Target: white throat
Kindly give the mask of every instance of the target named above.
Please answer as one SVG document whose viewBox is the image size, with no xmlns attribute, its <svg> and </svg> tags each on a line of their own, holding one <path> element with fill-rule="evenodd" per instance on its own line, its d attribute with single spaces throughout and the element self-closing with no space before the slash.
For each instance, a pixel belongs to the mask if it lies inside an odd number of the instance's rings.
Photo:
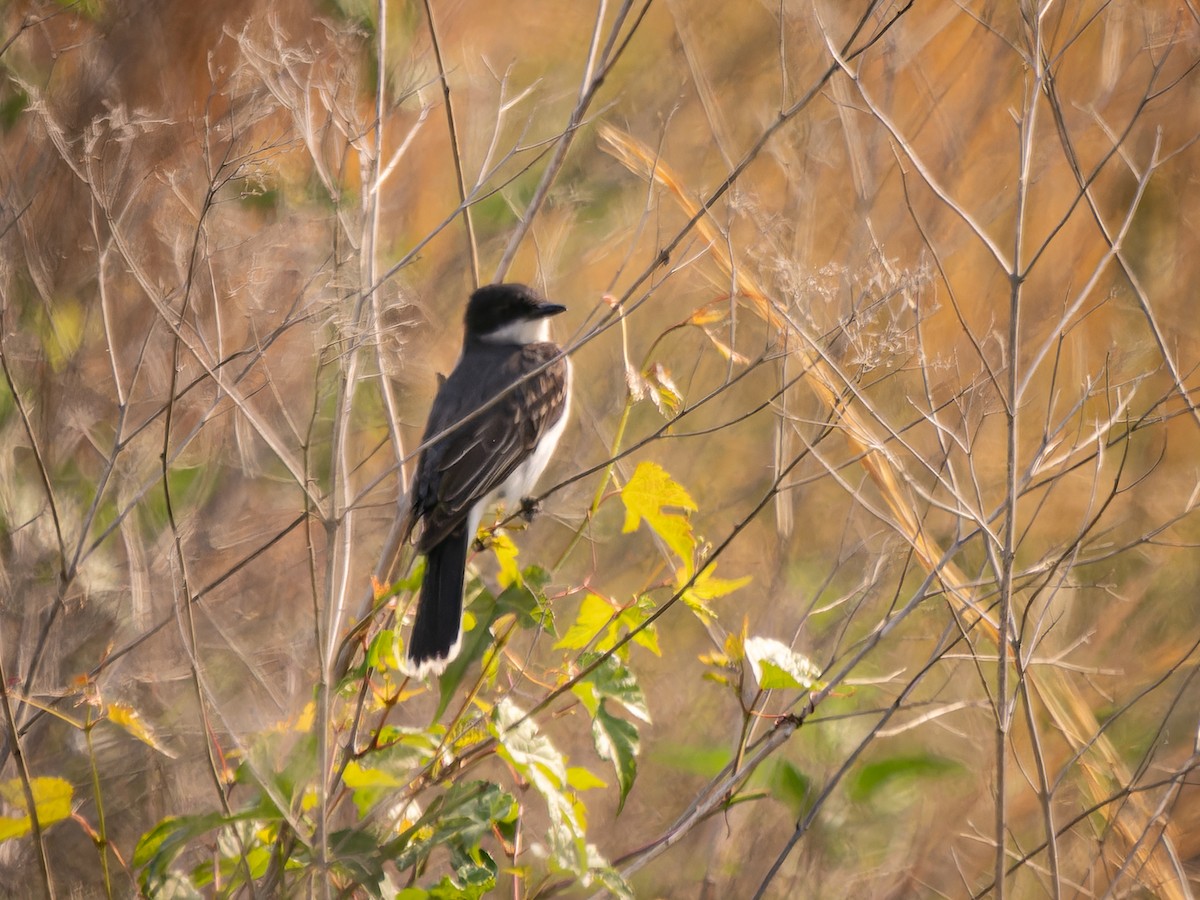
<svg viewBox="0 0 1200 900">
<path fill-rule="evenodd" d="M 531 320 L 525 319 L 518 320 L 505 325 L 485 335 L 481 336 L 481 340 L 489 343 L 512 344 L 524 344 L 549 341 L 549 322 L 546 317 Z"/>
</svg>

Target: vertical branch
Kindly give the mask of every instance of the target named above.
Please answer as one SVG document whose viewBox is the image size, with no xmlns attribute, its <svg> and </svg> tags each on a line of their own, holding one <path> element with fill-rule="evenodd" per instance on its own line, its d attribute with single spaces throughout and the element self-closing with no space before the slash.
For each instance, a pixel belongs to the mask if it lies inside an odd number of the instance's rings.
<svg viewBox="0 0 1200 900">
<path fill-rule="evenodd" d="M 424 0 L 424 7 L 429 25 L 430 36 L 439 78 L 442 88 L 452 160 L 454 165 L 471 268 L 472 286 L 477 289 L 480 285 L 480 272 L 477 241 L 474 230 L 471 208 L 467 201 L 468 194 L 462 162 L 462 152 L 459 144 L 450 87 L 441 51 L 440 42 L 432 8 L 429 0 Z"/>
<path fill-rule="evenodd" d="M 9 747 L 16 762 L 22 789 L 28 809 L 34 846 L 37 854 L 42 881 L 46 896 L 51 900 L 56 896 L 32 787 L 32 782 L 27 762 L 21 748 L 16 720 L 8 688 L 10 683 L 4 662 L 2 643 L 0 641 L 0 703 L 3 707 L 6 729 L 9 739 Z"/>
<path fill-rule="evenodd" d="M 1059 867 L 1059 856 L 1053 806 L 1054 793 L 1047 769 L 1044 750 L 1033 704 L 1033 696 L 1028 683 L 1024 676 L 1025 666 L 1021 666 L 1019 677 L 1019 687 L 1023 707 L 1038 779 L 1038 795 L 1042 809 L 1043 824 L 1045 829 L 1051 896 L 1056 900 L 1062 897 L 1062 885 Z"/>
<path fill-rule="evenodd" d="M 174 323 L 166 406 L 164 416 L 160 464 L 162 489 L 167 519 L 179 568 L 179 584 L 176 592 L 176 607 L 185 646 L 188 652 L 193 686 L 201 720 L 205 751 L 208 764 L 207 773 L 211 778 L 223 810 L 229 812 L 228 797 L 221 773 L 222 768 L 214 752 L 215 736 L 208 713 L 208 702 L 202 680 L 193 612 L 189 599 L 191 595 L 185 548 L 176 515 L 170 482 L 171 446 L 183 342 L 182 333 L 194 289 L 200 249 L 204 236 L 206 219 L 216 198 L 219 171 L 232 149 L 232 134 L 224 158 L 214 171 L 209 160 L 209 179 L 195 225 L 178 317 Z M 206 116 L 204 122 L 206 129 L 210 124 Z"/>
<path fill-rule="evenodd" d="M 1023 112 L 1019 122 L 1019 161 L 1011 269 L 1008 273 L 1010 284 L 1006 353 L 1008 364 L 1004 401 L 1006 449 L 1004 525 L 1001 537 L 997 647 L 997 664 L 995 756 L 995 830 L 994 895 L 999 900 L 1005 896 L 1007 809 L 1007 755 L 1012 716 L 1009 695 L 1009 659 L 1016 636 L 1012 621 L 1019 486 L 1019 429 L 1020 315 L 1023 285 L 1028 273 L 1023 271 L 1023 248 L 1037 110 L 1042 78 L 1040 11 L 1031 3 L 1022 14 L 1029 26 L 1033 75 L 1026 85 Z"/>
<path fill-rule="evenodd" d="M 38 671 L 49 634 L 65 606 L 65 592 L 70 581 L 66 567 L 65 543 L 57 504 L 45 458 L 38 442 L 27 410 L 16 385 L 3 344 L 5 306 L 0 306 L 0 367 L 30 446 L 52 519 L 59 550 L 59 568 L 58 591 L 41 627 L 35 647 L 30 659 L 24 680 L 26 693 L 30 692 Z M 0 747 L 0 766 L 8 750 L 17 751 L 17 733 L 14 725 L 10 730 L 9 746 Z M 13 717 L 14 724 L 21 716 L 26 707 L 20 702 Z"/>
<path fill-rule="evenodd" d="M 617 39 L 632 6 L 632 0 L 625 0 L 616 14 L 603 51 L 598 51 L 599 39 L 608 0 L 600 0 L 577 103 L 572 110 L 565 128 L 558 140 L 554 152 L 530 201 L 517 225 L 493 276 L 493 281 L 502 281 L 514 259 L 518 249 L 545 200 L 565 161 L 566 155 L 586 112 L 609 71 L 631 39 L 649 6 L 649 0 L 645 4 L 621 44 L 617 47 Z"/>
<path fill-rule="evenodd" d="M 426 110 L 423 106 L 419 119 L 408 136 L 396 152 L 396 157 L 388 168 L 383 167 L 386 130 L 384 118 L 387 82 L 385 60 L 387 33 L 387 0 L 378 0 L 378 56 L 373 156 L 365 156 L 370 162 L 370 176 L 366 181 L 372 185 L 367 197 L 365 221 L 370 223 L 363 240 L 362 281 L 363 289 L 369 291 L 371 306 L 371 331 L 373 335 L 380 389 L 387 415 L 386 421 L 395 460 L 400 472 L 397 499 L 398 505 L 402 504 L 405 483 L 403 458 L 404 452 L 402 438 L 397 427 L 398 405 L 383 357 L 383 349 L 380 331 L 383 320 L 379 292 L 374 289 L 377 284 L 378 272 L 377 251 L 380 241 L 382 205 L 382 185 L 395 162 L 404 152 L 424 120 Z"/>
<path fill-rule="evenodd" d="M 4 320 L 4 308 L 0 306 L 0 369 L 3 373 L 10 394 L 21 421 L 22 427 L 28 439 L 53 523 L 59 551 L 59 578 L 65 582 L 67 578 L 65 541 L 57 503 L 47 467 L 46 460 L 36 436 L 27 410 L 15 383 L 3 345 L 2 338 L 5 331 Z"/>
</svg>

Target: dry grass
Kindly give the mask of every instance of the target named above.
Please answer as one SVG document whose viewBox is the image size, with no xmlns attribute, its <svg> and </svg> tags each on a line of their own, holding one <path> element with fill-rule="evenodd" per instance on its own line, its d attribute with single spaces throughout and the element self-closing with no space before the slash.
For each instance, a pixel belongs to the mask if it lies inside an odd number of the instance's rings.
<svg viewBox="0 0 1200 900">
<path fill-rule="evenodd" d="M 477 279 L 526 279 L 570 306 L 563 334 L 576 366 L 575 422 L 546 482 L 545 516 L 517 538 L 522 562 L 543 564 L 560 637 L 589 591 L 619 606 L 650 598 L 661 658 L 632 643 L 629 661 L 649 700 L 638 779 L 618 819 L 615 787 L 587 794 L 590 838 L 644 896 L 1189 895 L 1194 878 L 1197 746 L 1195 565 L 1198 329 L 1193 311 L 1198 22 L 1194 9 L 1163 3 L 702 5 L 601 3 L 599 18 L 522 3 L 310 8 L 300 3 L 164 8 L 13 3 L 0 17 L 0 659 L 10 734 L 4 780 L 62 776 L 75 787 L 75 818 L 0 844 L 0 888 L 14 891 L 35 870 L 48 890 L 129 893 L 134 843 L 163 816 L 239 807 L 246 795 L 225 773 L 244 758 L 264 785 L 302 732 L 282 728 L 312 700 L 314 771 L 338 773 L 351 703 L 325 687 L 341 641 L 376 576 L 393 571 L 397 516 L 435 375 L 453 363 L 462 302 Z M 676 556 L 646 533 L 623 534 L 619 489 L 642 460 L 655 460 L 693 495 L 698 545 L 725 577 L 753 575 L 752 585 L 710 602 L 717 619 L 688 612 Z M 518 627 L 478 697 L 516 701 L 576 764 L 604 772 L 571 691 L 588 661 Z M 742 632 L 786 642 L 823 671 L 814 691 L 760 691 L 738 656 Z M 347 807 L 330 775 L 314 808 L 288 812 L 320 868 Z M 389 701 L 378 719 L 424 728 L 437 692 Z M 508 864 L 529 861 L 544 814 L 529 808 Z M 514 897 L 584 888 L 527 875 L 510 881 Z M 132 708 L 152 736 L 112 723 Z M 735 786 L 767 796 L 723 809 Z M 483 766 L 484 744 L 461 757 Z"/>
</svg>

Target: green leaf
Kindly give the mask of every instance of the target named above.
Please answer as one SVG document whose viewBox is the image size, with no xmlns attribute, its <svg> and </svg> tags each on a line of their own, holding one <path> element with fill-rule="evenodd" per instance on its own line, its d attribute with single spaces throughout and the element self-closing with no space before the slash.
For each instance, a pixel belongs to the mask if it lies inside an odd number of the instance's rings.
<svg viewBox="0 0 1200 900">
<path fill-rule="evenodd" d="M 227 819 L 221 812 L 193 816 L 174 816 L 165 818 L 142 836 L 135 848 L 133 859 L 133 867 L 143 869 L 139 880 L 144 890 L 163 882 L 169 876 L 169 868 L 179 854 L 183 852 L 191 841 L 226 824 Z"/>
<path fill-rule="evenodd" d="M 963 768 L 957 761 L 931 754 L 897 756 L 863 765 L 849 781 L 848 792 L 851 799 L 857 802 L 863 802 L 873 799 L 885 788 L 922 778 L 939 777 L 961 772 Z"/>
<path fill-rule="evenodd" d="M 29 97 L 26 92 L 10 85 L 6 85 L 4 90 L 0 90 L 0 129 L 7 132 L 15 125 L 27 108 L 29 103 Z"/>
<path fill-rule="evenodd" d="M 382 629 L 372 640 L 367 650 L 366 659 L 368 665 L 381 671 L 398 671 L 402 670 L 403 646 L 403 640 L 398 631 L 394 629 Z"/>
<path fill-rule="evenodd" d="M 433 758 L 444 735 L 444 729 L 439 726 L 430 730 L 398 726 L 385 726 L 377 736 L 378 748 L 358 759 L 349 762 L 344 769 L 343 782 L 352 791 L 352 798 L 360 816 L 365 816 L 378 802 L 410 784 L 415 770 Z"/>
<path fill-rule="evenodd" d="M 812 690 L 819 682 L 820 670 L 812 661 L 778 641 L 770 638 L 752 637 L 745 641 L 744 651 L 761 689 L 789 689 Z"/>
<path fill-rule="evenodd" d="M 156 900 L 205 900 L 205 896 L 189 878 L 182 873 L 170 872 L 153 883 L 152 889 L 143 885 L 143 893 L 148 891 L 147 896 L 151 896 Z"/>
<path fill-rule="evenodd" d="M 653 758 L 677 772 L 699 776 L 708 779 L 715 778 L 730 761 L 731 755 L 729 748 L 724 746 L 700 746 L 677 744 L 661 744 L 656 746 L 653 752 Z"/>
<path fill-rule="evenodd" d="M 382 852 L 377 837 L 368 830 L 361 828 L 337 830 L 328 837 L 333 866 L 357 886 L 365 889 L 372 897 L 382 897 L 382 885 L 385 878 L 384 864 L 387 856 Z M 312 861 L 304 860 L 310 867 Z"/>
<path fill-rule="evenodd" d="M 490 726 L 500 746 L 499 753 L 523 779 L 532 784 L 546 803 L 550 821 L 547 836 L 552 855 L 552 863 L 562 869 L 578 874 L 587 871 L 587 848 L 583 818 L 573 799 L 568 793 L 568 777 L 565 757 L 557 751 L 548 737 L 539 733 L 533 719 L 524 719 L 524 713 L 506 697 L 496 705 Z"/>
<path fill-rule="evenodd" d="M 35 777 L 30 780 L 30 789 L 40 829 L 70 816 L 73 789 L 70 783 L 64 779 L 55 777 Z M 25 790 L 21 779 L 11 779 L 0 784 L 0 798 L 6 807 L 15 810 L 24 810 L 23 814 L 16 816 L 0 816 L 0 841 L 23 836 L 32 830 L 32 818 L 29 814 Z"/>
<path fill-rule="evenodd" d="M 222 889 L 229 894 L 233 893 L 232 889 L 245 882 L 247 873 L 251 879 L 261 878 L 266 872 L 274 855 L 273 848 L 265 846 L 255 838 L 251 830 L 243 828 L 239 842 L 232 841 L 232 834 L 227 830 L 221 833 L 216 868 L 212 859 L 205 859 L 191 871 L 191 887 L 202 888 L 213 883 L 216 871 L 220 872 Z M 163 888 L 157 885 L 153 893 L 156 900 L 164 896 Z"/>
<path fill-rule="evenodd" d="M 615 896 L 623 900 L 635 900 L 635 894 L 629 886 L 615 869 L 607 866 L 596 866 L 591 869 L 589 874 Z"/>
<path fill-rule="evenodd" d="M 769 771 L 768 786 L 772 795 L 787 807 L 791 816 L 797 820 L 811 807 L 811 779 L 788 761 L 780 759 Z"/>
<path fill-rule="evenodd" d="M 601 759 L 612 763 L 618 780 L 620 793 L 617 811 L 619 815 L 637 774 L 637 756 L 640 738 L 637 729 L 633 724 L 610 714 L 602 700 L 592 723 L 593 740 L 597 753 Z"/>
<path fill-rule="evenodd" d="M 539 733 L 533 718 L 528 718 L 511 700 L 504 698 L 496 705 L 493 719 L 495 735 L 501 745 L 501 755 L 508 760 L 521 775 L 538 784 L 545 784 L 557 792 L 567 783 L 565 758 L 556 750 L 548 737 Z"/>
<path fill-rule="evenodd" d="M 492 783 L 480 781 L 455 784 L 432 804 L 414 824 L 382 848 L 380 858 L 391 859 L 400 870 L 425 864 L 435 847 L 447 845 L 458 865 L 484 866 L 479 843 L 495 829 L 510 840 L 519 809 L 513 797 Z"/>
<path fill-rule="evenodd" d="M 494 877 L 489 881 L 482 884 L 475 884 L 452 881 L 449 876 L 444 876 L 440 882 L 428 890 L 424 895 L 433 900 L 478 900 L 495 887 L 495 881 Z"/>
<path fill-rule="evenodd" d="M 610 698 L 622 704 L 630 714 L 647 723 L 651 722 L 644 694 L 632 671 L 615 657 L 609 657 L 576 686 L 589 685 L 598 699 Z M 580 661 L 585 665 L 590 663 L 590 659 L 586 658 Z M 595 706 L 588 711 L 595 716 Z"/>
<path fill-rule="evenodd" d="M 643 691 L 631 671 L 615 657 L 608 657 L 596 669 L 574 686 L 573 691 L 582 701 L 592 717 L 592 729 L 594 746 L 601 759 L 611 763 L 617 776 L 620 789 L 618 814 L 636 777 L 639 736 L 636 726 L 614 716 L 605 705 L 609 699 L 619 703 L 631 714 L 647 723 L 650 719 Z M 586 665 L 589 661 L 586 657 L 581 661 Z"/>
<path fill-rule="evenodd" d="M 497 597 L 484 588 L 480 589 L 469 607 L 476 620 L 475 627 L 464 633 L 462 650 L 443 672 L 440 681 L 439 704 L 434 719 L 440 719 L 450 704 L 470 665 L 481 658 L 493 642 L 491 630 L 497 619 L 506 614 L 515 614 L 519 625 L 524 628 L 545 627 L 549 617 L 548 609 L 544 601 L 544 588 L 549 579 L 548 573 L 536 566 L 530 566 L 524 572 L 520 584 L 512 584 Z M 482 585 L 476 578 L 473 584 Z"/>
<path fill-rule="evenodd" d="M 495 887 L 498 866 L 488 852 L 477 845 L 467 847 L 452 847 L 451 861 L 455 871 L 455 878 L 452 883 L 447 876 L 431 892 L 432 897 L 444 897 L 448 900 L 461 897 L 473 900 L 482 896 Z M 458 893 L 442 893 L 453 889 Z"/>
<path fill-rule="evenodd" d="M 372 767 L 366 767 L 353 760 L 346 765 L 343 775 L 343 781 L 347 787 L 351 789 L 353 800 L 360 816 L 365 816 L 374 805 L 394 790 L 405 786 L 407 781 L 381 769 Z"/>
<path fill-rule="evenodd" d="M 634 532 L 643 520 L 662 539 L 689 569 L 693 564 L 695 540 L 687 513 L 697 510 L 697 506 L 686 489 L 673 480 L 665 470 L 655 463 L 647 461 L 639 464 L 633 475 L 620 492 L 626 511 L 623 533 Z"/>
</svg>

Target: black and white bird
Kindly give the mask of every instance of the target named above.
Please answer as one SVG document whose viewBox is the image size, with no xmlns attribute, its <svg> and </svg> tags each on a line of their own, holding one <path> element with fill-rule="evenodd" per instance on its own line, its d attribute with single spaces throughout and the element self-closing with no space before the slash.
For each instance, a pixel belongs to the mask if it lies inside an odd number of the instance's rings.
<svg viewBox="0 0 1200 900">
<path fill-rule="evenodd" d="M 407 654 L 408 667 L 412 675 L 440 674 L 457 654 L 461 645 L 464 575 L 467 556 L 484 512 L 503 502 L 510 508 L 525 503 L 555 450 L 567 421 L 570 402 L 570 365 L 560 348 L 549 340 L 549 318 L 566 310 L 564 306 L 548 302 L 524 284 L 494 284 L 475 290 L 467 304 L 462 352 L 453 371 L 439 388 L 430 412 L 422 444 L 450 429 L 421 452 L 411 490 L 413 520 L 424 523 L 416 548 L 426 556 L 426 568 Z"/>
</svg>

